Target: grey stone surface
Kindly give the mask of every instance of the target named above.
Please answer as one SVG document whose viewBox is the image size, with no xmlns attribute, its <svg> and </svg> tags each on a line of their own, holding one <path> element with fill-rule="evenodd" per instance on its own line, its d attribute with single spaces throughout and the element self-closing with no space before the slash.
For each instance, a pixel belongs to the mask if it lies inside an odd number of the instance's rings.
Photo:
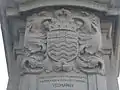
<svg viewBox="0 0 120 90">
<path fill-rule="evenodd" d="M 6 54 L 6 58 L 7 62 L 9 78 L 8 86 L 7 90 L 81 90 L 79 89 L 86 90 L 119 90 L 118 85 L 117 77 L 119 76 L 119 35 L 120 34 L 119 29 L 119 5 L 117 0 L 1 0 L 0 11 L 0 18 L 2 25 L 2 29 Z"/>
</svg>

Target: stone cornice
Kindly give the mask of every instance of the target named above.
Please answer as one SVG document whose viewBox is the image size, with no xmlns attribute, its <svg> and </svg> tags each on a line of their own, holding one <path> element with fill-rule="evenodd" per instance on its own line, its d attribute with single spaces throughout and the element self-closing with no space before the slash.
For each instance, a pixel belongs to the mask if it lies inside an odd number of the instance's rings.
<svg viewBox="0 0 120 90">
<path fill-rule="evenodd" d="M 69 3 L 68 0 L 64 0 L 62 3 L 62 0 L 57 1 L 59 0 L 51 0 L 49 1 L 33 1 L 25 3 L 18 4 L 18 7 L 16 8 L 11 7 L 9 8 L 8 6 L 7 11 L 7 15 L 9 16 L 13 16 L 17 15 L 21 12 L 23 12 L 27 11 L 41 7 L 52 6 L 74 6 L 84 8 L 82 7 L 87 8 L 94 10 L 104 12 L 108 15 L 119 15 L 120 13 L 120 9 L 118 8 L 110 8 L 108 4 L 98 3 L 91 1 L 77 1 L 69 0 Z"/>
</svg>

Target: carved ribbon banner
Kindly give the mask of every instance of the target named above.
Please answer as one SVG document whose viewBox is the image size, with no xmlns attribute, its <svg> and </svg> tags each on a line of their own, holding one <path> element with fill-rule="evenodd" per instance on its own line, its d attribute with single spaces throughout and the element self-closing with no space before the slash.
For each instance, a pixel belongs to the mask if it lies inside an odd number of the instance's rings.
<svg viewBox="0 0 120 90">
<path fill-rule="evenodd" d="M 66 9 L 61 9 L 54 11 L 56 12 L 51 12 L 43 11 L 28 18 L 26 27 L 24 45 L 25 54 L 21 64 L 23 74 L 24 73 L 29 73 L 56 72 L 71 72 L 80 73 L 81 71 L 85 73 L 95 73 L 104 74 L 104 63 L 102 59 L 101 52 L 101 36 L 100 21 L 98 17 L 92 14 L 88 13 L 84 11 L 80 11 L 80 14 L 75 15 L 70 11 Z"/>
</svg>

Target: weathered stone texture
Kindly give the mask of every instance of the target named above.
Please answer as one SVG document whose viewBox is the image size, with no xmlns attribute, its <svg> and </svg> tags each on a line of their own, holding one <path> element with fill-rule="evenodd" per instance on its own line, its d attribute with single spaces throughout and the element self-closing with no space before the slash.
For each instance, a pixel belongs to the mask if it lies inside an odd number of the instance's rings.
<svg viewBox="0 0 120 90">
<path fill-rule="evenodd" d="M 7 1 L 2 1 L 3 5 L 1 5 L 1 19 L 3 35 L 6 53 L 8 70 L 9 76 L 8 90 L 66 90 L 70 89 L 71 90 L 80 90 L 78 89 L 87 90 L 118 90 L 118 84 L 117 79 L 119 72 L 119 6 L 115 0 L 84 0 L 86 1 L 80 0 L 43 0 L 18 0 L 6 2 Z"/>
</svg>

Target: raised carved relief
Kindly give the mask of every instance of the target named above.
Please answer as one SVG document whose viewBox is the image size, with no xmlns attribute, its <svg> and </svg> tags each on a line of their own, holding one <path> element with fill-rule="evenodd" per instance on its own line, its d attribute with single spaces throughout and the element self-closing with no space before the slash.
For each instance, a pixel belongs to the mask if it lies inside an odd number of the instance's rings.
<svg viewBox="0 0 120 90">
<path fill-rule="evenodd" d="M 36 14 L 34 15 L 30 18 L 28 18 L 26 28 L 25 36 L 24 45 L 24 49 L 25 53 L 24 56 L 24 60 L 23 60 L 21 65 L 22 65 L 24 71 L 22 72 L 27 73 L 39 73 L 43 71 L 44 71 L 44 66 L 42 62 L 43 62 L 43 61 L 46 57 L 46 33 L 44 32 L 47 32 L 43 30 L 40 24 L 41 22 L 41 20 L 39 19 L 42 19 L 44 16 L 44 14 L 42 18 L 42 15 L 41 18 L 39 18 Z"/>
<path fill-rule="evenodd" d="M 96 16 L 92 15 L 88 17 L 89 20 L 87 20 L 83 19 L 84 23 L 83 27 L 78 30 L 79 34 L 78 38 L 80 39 L 78 39 L 79 43 L 79 52 L 78 56 L 76 60 L 76 66 L 81 70 L 85 72 L 91 73 L 95 72 L 100 73 L 104 73 L 104 65 L 101 54 L 102 53 L 101 50 L 102 45 L 100 44 L 102 44 L 101 39 L 101 35 L 100 22 L 98 18 Z"/>
<path fill-rule="evenodd" d="M 31 73 L 52 72 L 70 72 L 74 71 L 74 72 L 78 73 L 82 71 L 86 73 L 98 73 L 103 74 L 104 72 L 104 63 L 102 59 L 101 52 L 101 32 L 99 18 L 92 14 L 86 12 L 80 11 L 80 14 L 74 14 L 70 11 L 66 9 L 61 9 L 54 12 L 48 12 L 44 11 L 34 15 L 29 18 L 28 17 L 27 24 L 25 34 L 24 50 L 25 50 L 24 58 L 22 62 L 23 73 Z"/>
</svg>

